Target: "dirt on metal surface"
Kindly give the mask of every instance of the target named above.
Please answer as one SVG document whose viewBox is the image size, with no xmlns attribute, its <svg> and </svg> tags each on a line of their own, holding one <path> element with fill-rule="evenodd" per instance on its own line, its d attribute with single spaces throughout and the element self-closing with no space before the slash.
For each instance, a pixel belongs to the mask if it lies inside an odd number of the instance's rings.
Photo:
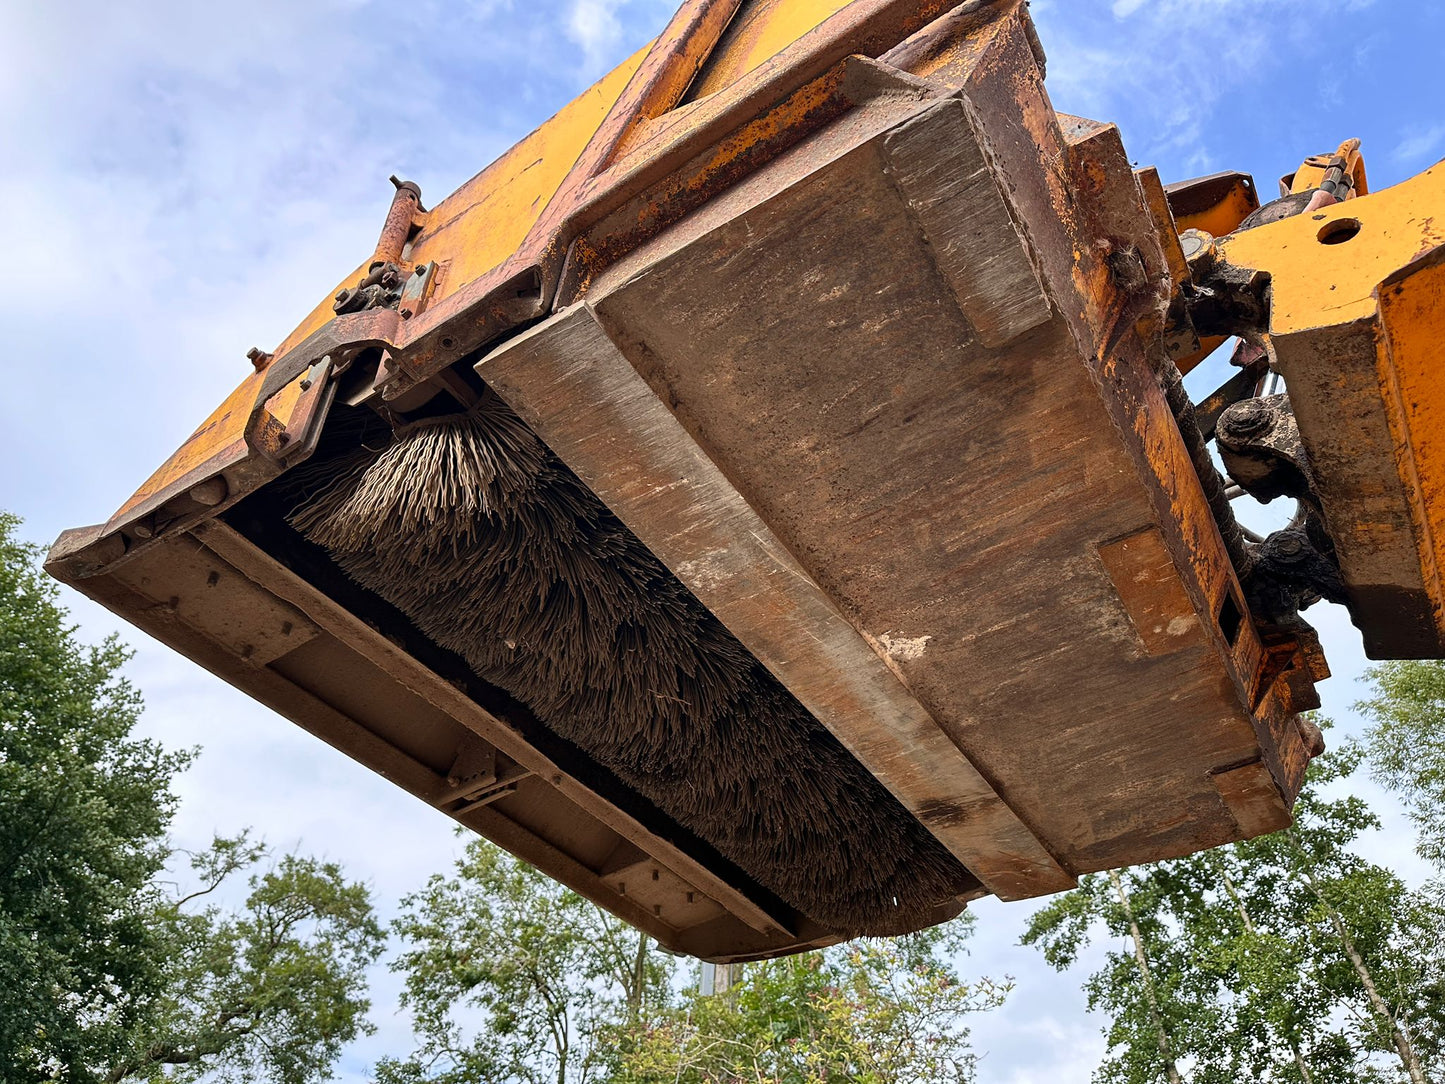
<svg viewBox="0 0 1445 1084">
<path fill-rule="evenodd" d="M 1317 743 L 1296 721 L 1323 675 L 1316 644 L 1261 634 L 1194 425 L 1166 387 L 1171 359 L 1209 329 L 1175 303 L 1198 262 L 1172 234 L 1191 213 L 1232 229 L 1256 198 L 1242 174 L 1166 191 L 1152 171 L 1134 171 L 1114 126 L 1056 114 L 1043 87 L 1043 55 L 1022 0 L 741 0 L 690 0 L 663 35 L 431 212 L 400 192 L 376 250 L 389 287 L 364 262 L 342 282 L 377 294 L 377 306 L 336 316 L 324 301 L 106 528 L 67 533 L 51 556 L 58 574 L 348 754 L 679 951 L 717 960 L 755 958 L 940 922 L 986 891 L 1011 900 L 1066 889 L 1080 873 L 1185 853 L 1280 827 Z M 1379 397 L 1374 332 L 1399 367 L 1397 416 L 1377 418 L 1371 461 L 1387 475 L 1404 452 L 1440 510 L 1438 452 L 1419 436 L 1441 410 L 1422 350 L 1439 319 L 1402 298 L 1366 296 L 1402 258 L 1364 208 L 1357 241 L 1337 209 L 1282 247 L 1284 222 L 1209 244 L 1220 260 L 1273 273 L 1283 362 L 1349 349 L 1359 395 Z M 1438 515 L 1357 552 L 1395 570 L 1445 530 Z M 1321 247 L 1356 258 L 1359 292 L 1298 280 L 1278 259 L 1317 267 Z M 1374 321 L 1358 342 L 1312 320 L 1323 285 Z M 1439 261 L 1414 269 L 1439 293 Z"/>
<path fill-rule="evenodd" d="M 488 393 L 472 412 L 419 423 L 381 452 L 362 448 L 311 463 L 287 482 L 305 495 L 289 518 L 297 528 L 328 551 L 353 578 L 403 610 L 434 642 L 462 654 L 480 676 L 517 696 L 545 722 L 806 915 L 849 935 L 905 933 L 977 882 L 723 627 L 544 446 L 498 398 Z"/>
</svg>

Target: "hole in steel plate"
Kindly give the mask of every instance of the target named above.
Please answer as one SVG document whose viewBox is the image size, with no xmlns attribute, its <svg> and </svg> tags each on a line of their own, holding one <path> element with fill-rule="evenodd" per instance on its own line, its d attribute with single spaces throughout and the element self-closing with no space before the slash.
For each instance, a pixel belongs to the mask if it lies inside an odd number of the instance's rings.
<svg viewBox="0 0 1445 1084">
<path fill-rule="evenodd" d="M 1358 219 L 1350 218 L 1341 218 L 1328 223 L 1321 227 L 1317 235 L 1319 242 L 1323 244 L 1338 244 L 1348 241 L 1357 235 L 1362 227 Z"/>
<path fill-rule="evenodd" d="M 1233 647 L 1237 642 L 1242 625 L 1243 617 L 1241 609 L 1232 592 L 1227 592 L 1220 605 L 1218 616 L 1218 624 L 1229 646 Z"/>
</svg>

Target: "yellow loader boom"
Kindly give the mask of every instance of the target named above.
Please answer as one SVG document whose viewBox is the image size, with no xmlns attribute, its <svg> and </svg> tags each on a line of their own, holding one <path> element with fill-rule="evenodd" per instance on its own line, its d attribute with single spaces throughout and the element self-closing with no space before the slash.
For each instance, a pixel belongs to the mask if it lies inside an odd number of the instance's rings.
<svg viewBox="0 0 1445 1084">
<path fill-rule="evenodd" d="M 1044 56 L 1023 0 L 688 0 L 661 36 L 432 209 L 400 181 L 376 246 L 274 351 L 251 351 L 252 372 L 179 451 L 104 525 L 65 532 L 48 558 L 51 572 L 379 773 L 679 951 L 718 961 L 761 957 L 942 922 L 979 895 L 1022 899 L 1069 888 L 1081 873 L 1180 855 L 1283 827 L 1320 733 L 1303 717 L 1328 669 L 1300 609 L 1321 597 L 1347 604 L 1374 655 L 1440 657 L 1445 626 L 1438 539 L 1445 537 L 1445 213 L 1445 175 L 1438 170 L 1367 196 L 1357 145 L 1306 163 L 1266 208 L 1241 173 L 1164 187 L 1153 169 L 1133 170 L 1114 126 L 1055 113 L 1044 87 Z M 1196 405 L 1184 394 L 1179 372 L 1234 335 L 1239 376 Z M 1295 523 L 1262 540 L 1229 513 L 1236 491 L 1298 501 Z"/>
</svg>

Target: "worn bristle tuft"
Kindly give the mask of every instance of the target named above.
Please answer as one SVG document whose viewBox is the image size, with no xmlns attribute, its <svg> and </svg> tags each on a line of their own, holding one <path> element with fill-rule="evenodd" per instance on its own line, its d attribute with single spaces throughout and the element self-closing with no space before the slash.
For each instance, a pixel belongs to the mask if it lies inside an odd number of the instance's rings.
<svg viewBox="0 0 1445 1084">
<path fill-rule="evenodd" d="M 526 703 L 539 719 L 799 911 L 847 934 L 902 932 L 973 883 L 967 872 L 550 452 L 500 398 L 490 391 L 466 414 L 415 422 L 377 449 L 368 442 L 308 466 L 290 523 L 330 553 L 347 574 L 400 609 L 432 640 L 462 656 L 478 675 Z"/>
</svg>

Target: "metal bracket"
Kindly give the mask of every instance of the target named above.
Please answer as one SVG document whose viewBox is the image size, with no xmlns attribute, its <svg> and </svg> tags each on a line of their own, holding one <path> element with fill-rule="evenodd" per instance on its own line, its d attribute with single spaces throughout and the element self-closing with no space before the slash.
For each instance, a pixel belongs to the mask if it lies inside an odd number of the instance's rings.
<svg viewBox="0 0 1445 1084">
<path fill-rule="evenodd" d="M 294 414 L 291 423 L 282 423 L 270 409 L 273 397 L 325 359 L 329 364 L 328 375 L 345 368 L 358 353 L 369 348 L 391 349 L 400 315 L 392 309 L 371 309 L 365 311 L 338 316 L 267 366 L 244 430 L 245 442 L 254 452 L 271 460 L 293 459 L 295 452 L 282 454 L 284 446 L 298 447 L 303 443 L 287 431 L 300 420 L 308 432 L 311 425 L 320 426 L 330 402 L 329 395 L 322 404 L 318 397 L 309 407 L 298 402 L 296 410 L 309 412 L 304 419 Z M 327 388 L 333 385 L 328 378 L 323 383 Z"/>
<path fill-rule="evenodd" d="M 1248 494 L 1265 504 L 1283 495 L 1304 501 L 1318 510 L 1319 505 L 1307 457 L 1287 394 L 1244 399 L 1219 413 L 1215 434 L 1220 454 L 1231 478 Z"/>
<path fill-rule="evenodd" d="M 1194 406 L 1194 416 L 1202 437 L 1206 442 L 1214 438 L 1221 415 L 1234 404 L 1257 394 L 1261 383 L 1268 371 L 1267 355 L 1262 349 L 1241 340 L 1231 359 L 1231 364 L 1239 367 L 1241 371 L 1227 381 L 1212 393 Z"/>
<path fill-rule="evenodd" d="M 1333 559 L 1316 546 L 1306 526 L 1292 526 L 1270 535 L 1255 551 L 1253 564 L 1242 583 L 1250 610 L 1257 620 L 1282 629 L 1293 629 L 1303 624 L 1297 613 L 1321 600 L 1342 603 L 1346 602 L 1346 590 L 1339 570 Z"/>
</svg>

